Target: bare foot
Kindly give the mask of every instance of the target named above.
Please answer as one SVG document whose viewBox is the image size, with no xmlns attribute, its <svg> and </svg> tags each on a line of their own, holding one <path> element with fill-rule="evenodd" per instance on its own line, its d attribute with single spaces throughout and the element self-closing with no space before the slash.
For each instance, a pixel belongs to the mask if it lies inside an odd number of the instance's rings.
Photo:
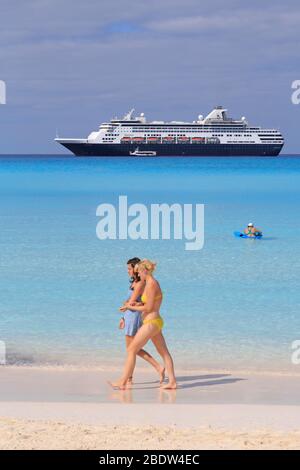
<svg viewBox="0 0 300 470">
<path fill-rule="evenodd" d="M 122 390 L 126 390 L 126 385 L 125 385 L 120 382 L 115 382 L 115 383 L 108 381 L 107 383 L 114 389 Z"/>
<path fill-rule="evenodd" d="M 162 365 L 161 367 L 158 371 L 159 375 L 159 381 L 161 385 L 164 382 L 165 378 L 165 369 Z"/>
<path fill-rule="evenodd" d="M 160 388 L 163 389 L 167 390 L 170 389 L 177 389 L 177 383 L 175 382 L 168 382 L 167 384 L 163 385 L 162 384 Z"/>
</svg>

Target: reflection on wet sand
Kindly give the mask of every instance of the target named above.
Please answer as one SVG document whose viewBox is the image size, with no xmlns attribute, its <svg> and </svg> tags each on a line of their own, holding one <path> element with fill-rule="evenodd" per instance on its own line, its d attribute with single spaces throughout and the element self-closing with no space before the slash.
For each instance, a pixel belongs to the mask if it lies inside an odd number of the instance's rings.
<svg viewBox="0 0 300 470">
<path fill-rule="evenodd" d="M 226 386 L 247 380 L 245 378 L 233 377 L 227 373 L 221 374 L 211 374 L 191 375 L 177 376 L 177 382 L 178 386 L 177 390 L 162 389 L 158 381 L 148 381 L 136 382 L 130 385 L 124 390 L 112 390 L 109 396 L 109 400 L 118 401 L 122 403 L 139 403 L 142 401 L 149 402 L 147 401 L 166 404 L 171 403 L 175 403 L 180 396 L 180 403 L 189 389 L 195 391 L 192 395 L 188 394 L 192 400 L 197 400 L 196 396 L 200 397 L 199 392 L 206 393 L 209 387 L 211 396 L 211 392 L 219 393 L 220 386 Z"/>
<path fill-rule="evenodd" d="M 177 390 L 176 389 L 172 390 L 162 389 L 160 387 L 158 396 L 159 398 L 159 402 L 164 404 L 171 403 L 175 403 L 176 401 Z"/>
<path fill-rule="evenodd" d="M 132 389 L 130 388 L 123 390 L 115 390 L 112 392 L 111 393 L 109 398 L 114 401 L 119 401 L 120 403 L 124 403 L 128 404 L 129 403 L 133 403 Z"/>
<path fill-rule="evenodd" d="M 110 393 L 109 399 L 113 401 L 117 401 L 121 403 L 129 404 L 135 402 L 134 397 L 134 388 L 129 388 L 125 390 L 115 390 Z M 167 404 L 169 403 L 172 404 L 176 402 L 176 398 L 177 390 L 169 390 L 158 388 L 157 401 L 158 403 Z M 137 399 L 136 402 L 140 402 Z"/>
</svg>

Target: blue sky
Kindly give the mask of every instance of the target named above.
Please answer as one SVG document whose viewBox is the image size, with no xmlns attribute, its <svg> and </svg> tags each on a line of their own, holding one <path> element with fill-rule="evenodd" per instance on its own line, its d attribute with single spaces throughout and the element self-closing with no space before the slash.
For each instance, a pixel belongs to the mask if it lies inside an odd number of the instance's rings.
<svg viewBox="0 0 300 470">
<path fill-rule="evenodd" d="M 139 112 L 144 112 L 149 119 L 193 120 L 198 114 L 207 114 L 213 106 L 221 104 L 226 107 L 232 117 L 246 116 L 250 123 L 270 127 L 279 127 L 286 138 L 285 152 L 300 152 L 300 106 L 291 103 L 291 83 L 300 77 L 300 4 L 296 1 L 259 1 L 213 0 L 206 2 L 195 0 L 153 0 L 146 2 L 139 0 L 88 0 L 84 2 L 77 0 L 1 0 L 0 59 L 0 80 L 5 80 L 7 87 L 7 105 L 0 105 L 0 153 L 62 153 L 64 149 L 53 142 L 57 128 L 61 137 L 84 137 L 102 122 L 116 115 L 121 115 L 133 107 Z"/>
</svg>

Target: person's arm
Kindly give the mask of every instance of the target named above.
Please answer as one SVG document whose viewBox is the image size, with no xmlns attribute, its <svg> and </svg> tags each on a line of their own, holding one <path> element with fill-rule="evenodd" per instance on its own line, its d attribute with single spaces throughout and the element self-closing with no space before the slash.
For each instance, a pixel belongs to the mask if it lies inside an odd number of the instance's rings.
<svg viewBox="0 0 300 470">
<path fill-rule="evenodd" d="M 134 288 L 130 297 L 120 308 L 119 310 L 123 312 L 127 310 L 136 310 L 136 307 L 135 307 L 137 300 L 142 294 L 144 289 L 144 284 L 141 282 L 137 282 L 139 283 L 135 283 Z M 134 306 L 134 308 L 130 308 Z M 141 304 L 136 304 L 139 305 Z"/>
<path fill-rule="evenodd" d="M 119 311 L 124 312 L 128 309 L 127 308 L 128 299 L 125 301 L 124 301 L 122 305 L 119 309 Z"/>
<path fill-rule="evenodd" d="M 155 290 L 154 288 L 150 288 L 147 292 L 147 302 L 145 303 L 141 306 L 137 305 L 131 308 L 130 307 L 128 308 L 136 311 L 139 311 L 147 313 L 151 313 L 153 311 L 155 300 Z"/>
<path fill-rule="evenodd" d="M 126 304 L 130 305 L 138 301 L 138 298 L 141 297 L 142 294 L 144 290 L 144 283 L 140 281 L 140 282 L 135 283 L 134 288 L 132 292 L 131 296 L 126 303 Z"/>
</svg>

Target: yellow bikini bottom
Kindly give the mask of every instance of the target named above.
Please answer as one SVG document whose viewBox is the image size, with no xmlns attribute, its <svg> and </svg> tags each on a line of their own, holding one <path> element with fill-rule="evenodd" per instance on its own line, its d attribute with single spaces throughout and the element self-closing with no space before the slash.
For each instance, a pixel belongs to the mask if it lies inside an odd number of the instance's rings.
<svg viewBox="0 0 300 470">
<path fill-rule="evenodd" d="M 160 316 L 153 319 L 147 319 L 143 321 L 143 325 L 149 324 L 153 324 L 157 326 L 159 330 L 159 331 L 163 328 L 164 324 L 162 317 L 161 318 Z"/>
</svg>

